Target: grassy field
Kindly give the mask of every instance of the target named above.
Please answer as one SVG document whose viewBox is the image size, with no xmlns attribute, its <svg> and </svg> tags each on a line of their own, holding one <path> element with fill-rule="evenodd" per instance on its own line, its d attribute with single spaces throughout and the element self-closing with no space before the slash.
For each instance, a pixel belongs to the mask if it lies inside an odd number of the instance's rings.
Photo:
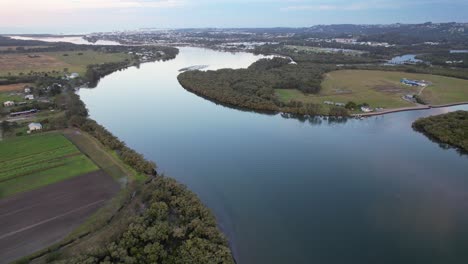
<svg viewBox="0 0 468 264">
<path fill-rule="evenodd" d="M 97 64 L 123 61 L 130 58 L 129 54 L 121 53 L 106 53 L 87 50 L 89 51 L 51 52 L 39 52 L 32 54 L 27 53 L 15 54 L 6 54 L 0 55 L 0 75 L 5 76 L 9 74 L 14 75 L 19 75 L 20 73 L 27 74 L 31 72 L 62 72 L 66 67 L 69 72 L 76 72 L 82 75 L 86 72 L 86 66 L 92 64 Z M 28 55 L 36 55 L 39 57 L 33 57 Z"/>
<path fill-rule="evenodd" d="M 17 102 L 24 101 L 24 96 L 15 94 L 14 92 L 0 92 L 0 102 L 1 106 L 0 107 L 3 107 L 3 103 L 6 101 L 12 101 Z"/>
<path fill-rule="evenodd" d="M 35 189 L 57 182 L 76 176 L 98 170 L 97 166 L 85 156 L 69 141 L 61 133 L 47 133 L 15 138 L 0 142 L 0 198 L 18 193 Z"/>
<path fill-rule="evenodd" d="M 405 86 L 400 83 L 401 78 L 424 80 L 434 83 L 423 90 L 421 97 L 429 104 L 441 104 L 465 101 L 468 101 L 468 81 L 454 78 L 424 74 L 415 74 L 400 72 L 374 71 L 359 70 L 343 70 L 327 73 L 322 84 L 322 91 L 317 95 L 307 95 L 297 90 L 276 90 L 276 94 L 280 100 L 286 102 L 292 100 L 321 104 L 325 101 L 329 101 L 341 103 L 345 103 L 352 101 L 358 104 L 368 103 L 372 108 L 379 107 L 387 109 L 415 106 L 416 105 L 402 99 L 405 94 L 418 94 L 422 88 Z"/>
<path fill-rule="evenodd" d="M 294 51 L 312 53 L 337 53 L 342 52 L 346 54 L 353 55 L 360 55 L 366 53 L 366 52 L 358 50 L 345 49 L 339 50 L 340 49 L 324 48 L 316 47 L 304 46 L 286 45 L 285 47 L 290 50 Z"/>
<path fill-rule="evenodd" d="M 107 173 L 119 182 L 128 181 L 133 182 L 131 181 L 141 182 L 147 180 L 147 176 L 139 173 L 121 161 L 116 152 L 107 149 L 93 137 L 83 131 L 69 129 L 64 132 L 64 135 L 84 153 L 89 157 Z"/>
</svg>

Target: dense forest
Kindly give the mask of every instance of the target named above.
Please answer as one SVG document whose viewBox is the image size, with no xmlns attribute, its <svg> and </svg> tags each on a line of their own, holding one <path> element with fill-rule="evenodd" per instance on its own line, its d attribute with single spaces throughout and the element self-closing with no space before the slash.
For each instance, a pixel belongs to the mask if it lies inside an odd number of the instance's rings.
<svg viewBox="0 0 468 264">
<path fill-rule="evenodd" d="M 453 146 L 458 148 L 464 152 L 468 152 L 468 111 L 457 111 L 449 113 L 425 118 L 418 119 L 413 123 L 413 127 L 415 130 L 423 133 L 435 141 Z"/>
<path fill-rule="evenodd" d="M 114 240 L 107 243 L 96 245 L 88 245 L 83 252 L 75 253 L 73 257 L 62 259 L 58 257 L 56 263 L 122 263 L 135 264 L 139 263 L 184 264 L 188 263 L 197 264 L 233 264 L 234 262 L 226 240 L 217 228 L 215 219 L 209 211 L 192 192 L 174 180 L 159 175 L 141 189 L 135 203 L 130 206 L 136 208 L 136 215 L 128 221 L 129 225 L 124 225 L 122 230 L 113 227 L 116 233 Z"/>
<path fill-rule="evenodd" d="M 275 93 L 275 89 L 297 89 L 305 93 L 310 93 L 315 94 L 320 92 L 322 79 L 325 72 L 335 69 L 335 66 L 308 62 L 298 64 L 294 64 L 288 59 L 278 57 L 271 59 L 262 59 L 254 63 L 246 69 L 240 69 L 236 70 L 228 69 L 224 69 L 216 71 L 186 71 L 178 76 L 178 80 L 184 88 L 192 92 L 215 101 L 233 106 L 262 111 L 281 111 L 299 114 L 306 114 L 315 115 L 321 113 L 321 106 L 313 104 L 305 104 L 301 102 L 295 101 L 284 103 L 277 99 Z"/>
</svg>

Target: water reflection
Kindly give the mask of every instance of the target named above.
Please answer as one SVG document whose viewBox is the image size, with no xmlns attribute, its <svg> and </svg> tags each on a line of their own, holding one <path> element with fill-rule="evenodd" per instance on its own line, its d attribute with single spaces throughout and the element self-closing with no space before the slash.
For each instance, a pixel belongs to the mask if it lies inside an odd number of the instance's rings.
<svg viewBox="0 0 468 264">
<path fill-rule="evenodd" d="M 239 263 L 322 263 L 326 264 L 359 263 L 468 263 L 468 172 L 468 159 L 452 149 L 444 150 L 423 135 L 412 130 L 411 123 L 418 118 L 460 109 L 468 110 L 466 106 L 397 113 L 367 118 L 363 120 L 314 117 L 294 118 L 288 115 L 247 112 L 221 106 L 186 91 L 175 80 L 179 69 L 192 65 L 209 65 L 214 68 L 234 66 L 244 68 L 259 58 L 249 54 L 232 54 L 193 48 L 182 48 L 178 57 L 172 61 L 143 64 L 137 69 L 133 67 L 104 78 L 95 89 L 81 90 L 80 94 L 90 111 L 91 116 L 106 127 L 133 148 L 157 162 L 160 170 L 186 184 L 212 209 L 232 244 Z"/>
</svg>

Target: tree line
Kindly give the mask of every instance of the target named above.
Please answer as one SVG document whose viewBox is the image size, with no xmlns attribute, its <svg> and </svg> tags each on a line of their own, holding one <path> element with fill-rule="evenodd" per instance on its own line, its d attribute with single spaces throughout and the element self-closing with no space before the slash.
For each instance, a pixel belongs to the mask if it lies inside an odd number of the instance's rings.
<svg viewBox="0 0 468 264">
<path fill-rule="evenodd" d="M 161 176 L 155 178 L 149 183 L 143 186 L 131 207 L 135 214 L 126 224 L 118 227 L 111 224 L 112 229 L 117 229 L 113 240 L 101 243 L 89 244 L 79 252 L 72 251 L 72 256 L 55 256 L 55 263 L 100 263 L 104 264 L 117 263 L 137 264 L 141 263 L 182 264 L 190 263 L 195 264 L 235 264 L 226 239 L 219 231 L 215 219 L 211 213 L 192 192 L 172 179 Z"/>
<path fill-rule="evenodd" d="M 286 102 L 280 100 L 276 95 L 275 90 L 287 89 L 296 89 L 307 94 L 318 94 L 321 89 L 321 83 L 326 72 L 337 69 L 335 65 L 304 62 L 297 64 L 292 64 L 290 59 L 276 57 L 272 59 L 262 59 L 254 63 L 246 69 L 223 69 L 215 71 L 187 71 L 179 75 L 178 79 L 181 85 L 186 89 L 198 95 L 220 103 L 232 106 L 260 111 L 276 112 L 281 111 L 295 114 L 306 115 L 315 115 L 324 114 L 325 110 L 322 105 L 294 100 Z M 348 115 L 348 111 L 343 107 L 334 107 L 325 113 L 334 116 L 344 116 Z"/>
<path fill-rule="evenodd" d="M 468 153 L 468 111 L 456 111 L 450 113 L 418 119 L 414 122 L 412 126 L 415 130 L 425 134 L 426 135 L 437 142 L 450 145 L 459 149 L 463 152 Z"/>
</svg>

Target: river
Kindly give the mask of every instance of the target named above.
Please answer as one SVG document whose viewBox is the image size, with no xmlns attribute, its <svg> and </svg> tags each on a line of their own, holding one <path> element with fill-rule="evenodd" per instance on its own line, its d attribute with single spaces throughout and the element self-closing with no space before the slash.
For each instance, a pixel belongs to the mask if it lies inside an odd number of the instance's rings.
<svg viewBox="0 0 468 264">
<path fill-rule="evenodd" d="M 411 122 L 420 117 L 461 109 L 468 110 L 467 106 L 398 113 L 339 123 L 318 119 L 304 121 L 232 109 L 211 102 L 186 91 L 178 83 L 176 78 L 181 68 L 197 65 L 209 65 L 209 69 L 246 67 L 260 57 L 245 53 L 228 53 L 197 48 L 181 48 L 177 59 L 165 62 L 147 63 L 114 73 L 102 79 L 95 89 L 80 89 L 80 96 L 87 106 L 92 117 L 133 148 L 158 164 L 159 171 L 182 182 L 199 195 L 202 200 L 215 214 L 222 229 L 229 239 L 239 264 L 269 263 L 334 263 L 468 263 L 468 156 L 463 156 L 452 149 L 445 149 L 411 128 Z"/>
</svg>

